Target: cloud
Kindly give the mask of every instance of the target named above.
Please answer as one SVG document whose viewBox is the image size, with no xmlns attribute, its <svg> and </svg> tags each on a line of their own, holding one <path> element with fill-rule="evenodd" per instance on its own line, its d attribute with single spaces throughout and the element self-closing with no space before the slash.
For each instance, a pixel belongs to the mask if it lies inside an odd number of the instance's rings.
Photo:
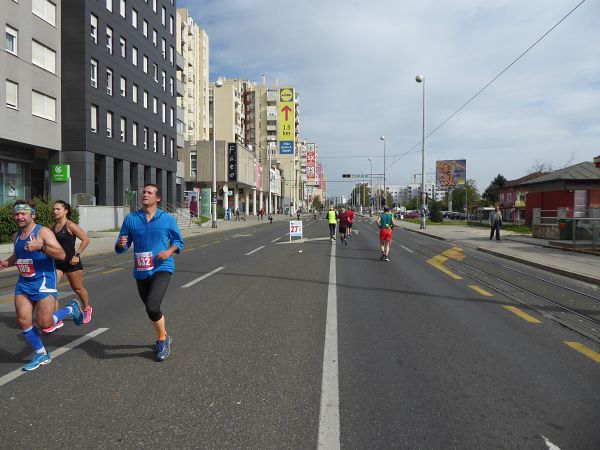
<svg viewBox="0 0 600 450">
<path fill-rule="evenodd" d="M 317 143 L 329 180 L 341 179 L 341 173 L 370 171 L 368 156 L 373 155 L 374 172 L 383 170 L 383 148 L 379 135 L 386 135 L 388 183 L 406 184 L 421 167 L 420 147 L 422 86 L 413 80 L 417 72 L 426 75 L 427 130 L 432 131 L 575 6 L 579 1 L 564 2 L 500 0 L 472 0 L 403 2 L 394 0 L 366 1 L 347 0 L 307 1 L 267 0 L 179 1 L 179 6 L 188 7 L 197 24 L 208 32 L 211 48 L 211 79 L 219 75 L 242 77 L 258 81 L 264 73 L 269 83 L 296 85 L 301 97 L 301 137 Z M 587 1 L 476 99 L 427 140 L 427 172 L 433 171 L 435 159 L 467 158 L 469 174 L 483 191 L 498 172 L 510 179 L 521 177 L 536 160 L 560 167 L 575 153 L 575 162 L 587 160 L 600 153 L 600 79 L 600 26 L 600 8 L 597 2 Z M 330 195 L 349 193 L 351 186 L 332 182 Z"/>
</svg>

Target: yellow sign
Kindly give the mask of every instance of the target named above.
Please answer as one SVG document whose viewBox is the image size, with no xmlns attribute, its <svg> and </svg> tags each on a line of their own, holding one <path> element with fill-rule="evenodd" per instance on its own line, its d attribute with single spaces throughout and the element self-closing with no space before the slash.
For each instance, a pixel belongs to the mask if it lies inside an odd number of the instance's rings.
<svg viewBox="0 0 600 450">
<path fill-rule="evenodd" d="M 294 87 L 279 87 L 278 106 L 278 131 L 279 153 L 282 154 L 294 154 L 295 130 L 295 115 L 294 92 Z"/>
</svg>

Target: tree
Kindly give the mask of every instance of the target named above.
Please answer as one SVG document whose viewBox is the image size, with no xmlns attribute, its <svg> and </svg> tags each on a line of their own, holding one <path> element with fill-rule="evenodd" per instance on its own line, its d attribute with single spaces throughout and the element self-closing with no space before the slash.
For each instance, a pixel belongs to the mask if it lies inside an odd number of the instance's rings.
<svg viewBox="0 0 600 450">
<path fill-rule="evenodd" d="M 465 185 L 454 187 L 452 193 L 452 197 L 453 205 L 457 205 L 456 206 L 455 210 L 462 211 L 466 203 L 465 200 L 468 201 L 468 207 L 470 211 L 474 204 L 478 204 L 480 201 L 480 196 L 478 191 L 474 180 L 467 180 Z"/>
<path fill-rule="evenodd" d="M 354 199 L 354 204 L 358 206 L 362 205 L 367 207 L 369 204 L 370 193 L 369 188 L 367 183 L 362 183 L 354 187 L 349 198 Z"/>
<path fill-rule="evenodd" d="M 318 210 L 320 210 L 322 206 L 322 203 L 320 197 L 321 196 L 315 196 L 312 202 L 312 207 Z"/>
<path fill-rule="evenodd" d="M 541 162 L 537 159 L 534 164 L 529 168 L 527 172 L 528 174 L 539 173 L 544 173 L 544 174 L 553 172 L 552 164 L 550 163 L 545 163 Z"/>
<path fill-rule="evenodd" d="M 497 202 L 499 195 L 499 191 L 502 187 L 507 181 L 504 175 L 498 174 L 490 183 L 482 195 L 483 199 L 491 203 Z"/>
<path fill-rule="evenodd" d="M 429 217 L 432 222 L 442 222 L 443 220 L 442 209 L 442 202 L 440 201 L 434 201 L 430 202 L 430 213 Z"/>
</svg>

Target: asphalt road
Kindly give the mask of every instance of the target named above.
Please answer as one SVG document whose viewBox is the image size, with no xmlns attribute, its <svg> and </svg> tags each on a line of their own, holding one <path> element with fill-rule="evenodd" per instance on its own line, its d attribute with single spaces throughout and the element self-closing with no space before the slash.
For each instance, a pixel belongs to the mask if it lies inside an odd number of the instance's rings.
<svg viewBox="0 0 600 450">
<path fill-rule="evenodd" d="M 71 322 L 44 341 L 54 356 L 53 363 L 21 376 L 18 370 L 32 355 L 18 329 L 10 301 L 0 300 L 0 441 L 3 448 L 319 448 L 462 448 L 585 449 L 600 448 L 598 421 L 600 417 L 600 362 L 580 351 L 600 352 L 600 345 L 556 321 L 551 308 L 539 308 L 524 292 L 514 293 L 502 279 L 548 294 L 555 292 L 543 279 L 588 292 L 588 286 L 553 275 L 536 281 L 524 275 L 511 277 L 501 266 L 509 265 L 539 277 L 540 272 L 486 255 L 484 260 L 446 243 L 404 231 L 396 232 L 390 263 L 379 261 L 376 231 L 368 219 L 359 219 L 348 245 L 330 244 L 326 222 L 305 219 L 305 241 L 289 243 L 287 222 L 261 223 L 256 226 L 187 239 L 185 251 L 178 257 L 163 310 L 174 342 L 172 356 L 163 363 L 155 363 L 152 347 L 154 337 L 131 275 L 131 254 L 98 258 L 89 261 L 86 282 L 95 311 L 92 324 L 76 328 Z M 65 299 L 73 298 L 64 287 Z"/>
</svg>

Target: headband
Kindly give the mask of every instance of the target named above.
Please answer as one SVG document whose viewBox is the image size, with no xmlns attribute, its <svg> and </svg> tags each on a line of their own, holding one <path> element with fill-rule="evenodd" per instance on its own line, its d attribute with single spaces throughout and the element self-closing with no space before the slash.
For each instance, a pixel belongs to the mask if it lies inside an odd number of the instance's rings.
<svg viewBox="0 0 600 450">
<path fill-rule="evenodd" d="M 14 210 L 15 212 L 20 211 L 25 211 L 30 212 L 33 216 L 35 213 L 35 209 L 29 205 L 25 204 L 17 204 L 16 206 L 15 204 Z"/>
</svg>

